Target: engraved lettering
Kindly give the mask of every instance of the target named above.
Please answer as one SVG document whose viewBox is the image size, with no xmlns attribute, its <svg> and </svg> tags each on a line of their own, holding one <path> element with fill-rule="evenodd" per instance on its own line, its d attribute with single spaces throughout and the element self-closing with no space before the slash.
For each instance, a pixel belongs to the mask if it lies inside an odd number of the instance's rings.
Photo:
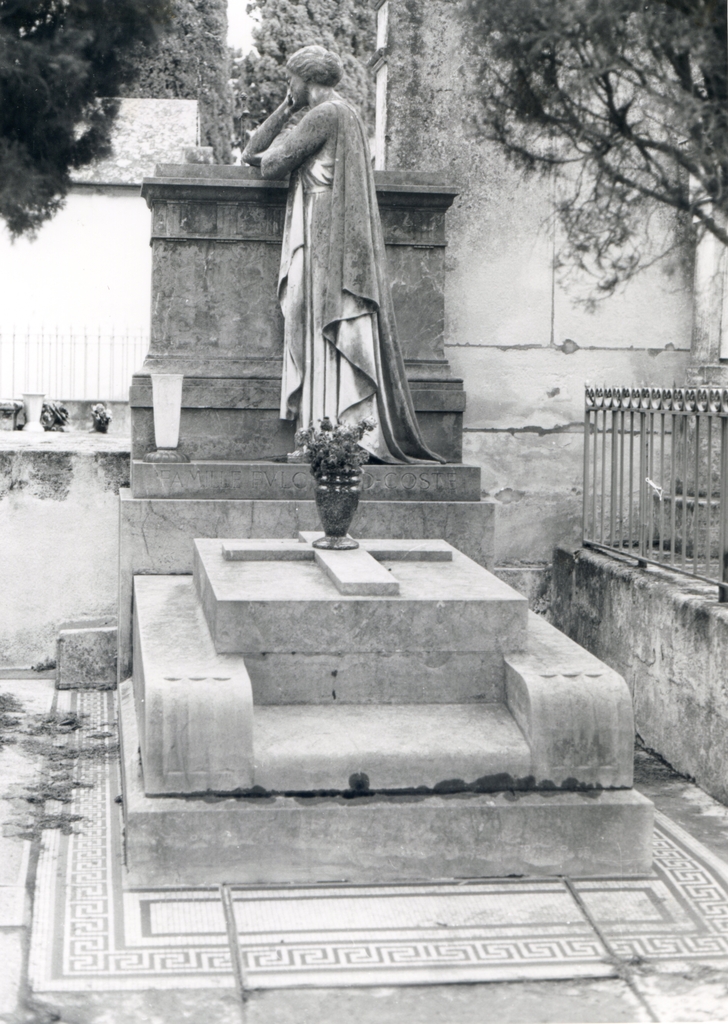
<svg viewBox="0 0 728 1024">
<path fill-rule="evenodd" d="M 255 490 L 261 490 L 264 485 L 264 473 L 260 470 L 253 470 L 252 476 L 253 480 L 253 486 Z"/>
<path fill-rule="evenodd" d="M 402 486 L 407 490 L 411 490 L 416 487 L 417 482 L 417 478 L 415 474 L 411 472 L 407 472 L 402 475 L 401 480 Z"/>
<path fill-rule="evenodd" d="M 271 480 L 267 470 L 263 470 L 263 474 L 264 474 L 267 485 L 270 489 L 274 488 L 276 483 L 276 472 L 274 469 Z"/>
<path fill-rule="evenodd" d="M 294 487 L 298 489 L 305 489 L 307 485 L 307 474 L 305 474 L 301 471 L 297 471 L 292 475 L 291 481 Z"/>
<path fill-rule="evenodd" d="M 362 491 L 367 491 L 371 489 L 375 486 L 376 481 L 372 474 L 364 471 L 362 478 Z"/>
<path fill-rule="evenodd" d="M 430 479 L 428 474 L 422 473 L 420 476 L 420 489 L 425 490 L 430 489 Z"/>
<path fill-rule="evenodd" d="M 387 489 L 397 489 L 398 483 L 398 478 L 396 473 L 391 472 L 384 475 L 384 484 Z M 390 482 L 391 479 L 394 482 Z"/>
<path fill-rule="evenodd" d="M 169 488 L 172 473 L 169 467 L 157 466 L 156 471 L 158 477 L 167 490 Z"/>
</svg>

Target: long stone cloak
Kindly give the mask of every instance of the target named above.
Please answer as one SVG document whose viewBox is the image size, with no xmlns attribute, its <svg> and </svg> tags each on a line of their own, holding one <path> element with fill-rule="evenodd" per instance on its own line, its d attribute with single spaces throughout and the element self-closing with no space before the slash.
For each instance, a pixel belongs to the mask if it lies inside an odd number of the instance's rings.
<svg viewBox="0 0 728 1024">
<path fill-rule="evenodd" d="M 320 320 L 324 338 L 346 363 L 341 363 L 342 394 L 347 391 L 350 401 L 366 409 L 365 397 L 374 396 L 382 443 L 376 454 L 386 462 L 446 461 L 426 448 L 416 418 L 398 340 L 390 290 L 386 274 L 386 256 L 365 129 L 357 112 L 345 101 L 338 99 L 327 102 L 333 114 L 333 167 L 327 253 Z M 306 210 L 301 168 L 292 177 L 286 216 L 279 283 L 279 295 L 286 320 L 281 416 L 295 419 L 307 374 L 324 371 L 312 364 L 306 344 L 307 304 L 314 300 L 305 294 L 304 251 L 307 241 Z"/>
</svg>

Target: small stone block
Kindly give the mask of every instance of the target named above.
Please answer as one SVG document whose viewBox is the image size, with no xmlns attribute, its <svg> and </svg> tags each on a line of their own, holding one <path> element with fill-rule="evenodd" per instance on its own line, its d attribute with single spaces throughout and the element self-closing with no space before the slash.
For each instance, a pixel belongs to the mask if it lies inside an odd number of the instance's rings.
<svg viewBox="0 0 728 1024">
<path fill-rule="evenodd" d="M 390 572 L 361 548 L 343 551 L 320 549 L 315 549 L 315 561 L 333 581 L 340 593 L 347 595 L 387 596 L 397 596 L 400 591 L 399 583 Z"/>
<path fill-rule="evenodd" d="M 310 545 L 299 541 L 288 539 L 272 539 L 266 540 L 247 539 L 235 541 L 225 541 L 222 545 L 222 556 L 227 561 L 314 561 L 314 552 Z"/>
<path fill-rule="evenodd" d="M 360 546 L 378 561 L 452 561 L 453 555 L 453 547 L 444 540 L 378 540 L 360 540 Z"/>
<path fill-rule="evenodd" d="M 111 689 L 116 686 L 117 666 L 117 642 L 118 632 L 116 626 L 105 627 L 61 629 L 58 634 L 56 664 L 56 685 L 58 689 Z"/>
</svg>

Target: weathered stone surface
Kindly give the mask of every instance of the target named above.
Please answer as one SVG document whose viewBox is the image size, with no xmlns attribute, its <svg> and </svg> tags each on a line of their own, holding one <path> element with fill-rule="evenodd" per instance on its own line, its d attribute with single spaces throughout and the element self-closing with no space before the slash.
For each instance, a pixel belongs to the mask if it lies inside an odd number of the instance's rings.
<svg viewBox="0 0 728 1024">
<path fill-rule="evenodd" d="M 700 786 L 723 803 L 728 803 L 728 703 L 725 684 L 726 653 L 728 649 L 728 606 L 718 603 L 716 587 L 656 569 L 642 570 L 585 549 L 579 551 L 555 550 L 551 616 L 557 626 L 624 677 L 633 697 L 636 729 L 648 747 L 657 750 L 676 769 L 695 778 Z"/>
<path fill-rule="evenodd" d="M 384 568 L 391 569 L 400 585 L 399 597 L 345 596 L 316 566 L 303 562 L 231 562 L 223 559 L 221 540 L 195 539 L 194 581 L 218 652 L 381 652 L 429 650 L 456 651 L 515 651 L 524 646 L 527 607 L 526 600 L 459 551 L 453 551 L 453 562 L 383 562 Z"/>
<path fill-rule="evenodd" d="M 151 356 L 183 361 L 166 367 L 167 371 L 192 373 L 192 349 L 216 356 L 216 347 L 234 348 L 242 335 L 247 353 L 268 352 L 279 357 L 282 349 L 282 323 L 277 304 L 277 277 L 288 183 L 261 180 L 258 170 L 246 167 L 216 168 L 164 165 L 158 168 L 158 177 L 145 180 L 142 192 L 153 211 L 153 289 L 163 302 L 153 304 Z M 377 191 L 391 270 L 393 298 L 404 358 L 437 360 L 443 363 L 445 214 L 458 189 L 437 174 L 425 182 L 416 173 L 404 174 L 376 174 Z M 265 307 L 271 312 L 269 320 L 263 315 Z M 204 263 L 207 277 L 199 272 Z"/>
<path fill-rule="evenodd" d="M 482 791 L 504 789 L 505 779 L 522 780 L 528 777 L 531 759 L 529 746 L 504 704 L 328 705 L 268 706 L 254 709 L 255 784 L 268 792 L 339 791 L 361 788 L 377 791 L 424 788 L 447 791 L 471 786 Z"/>
<path fill-rule="evenodd" d="M 529 613 L 526 651 L 506 657 L 506 694 L 508 706 L 528 741 L 532 754 L 531 770 L 538 783 L 549 782 L 558 787 L 570 780 L 586 785 L 631 788 L 633 778 L 634 721 L 630 694 L 622 677 L 534 613 Z"/>
<path fill-rule="evenodd" d="M 129 885 L 199 885 L 232 882 L 274 883 L 343 880 L 363 882 L 402 881 L 427 878 L 501 876 L 511 874 L 643 874 L 650 870 L 653 805 L 634 791 L 605 791 L 595 794 L 565 793 L 511 793 L 345 798 L 146 798 L 142 785 L 132 690 L 128 682 L 121 687 L 124 813 Z"/>
<path fill-rule="evenodd" d="M 116 687 L 117 673 L 118 631 L 115 625 L 60 629 L 58 637 L 56 655 L 56 685 L 58 689 L 108 689 Z"/>
<path fill-rule="evenodd" d="M 465 458 L 468 463 L 482 465 L 482 492 L 496 503 L 498 527 L 496 541 L 495 564 L 542 561 L 550 563 L 554 546 L 561 541 L 579 545 L 581 534 L 583 453 L 581 427 L 571 431 L 540 434 L 534 431 L 495 430 L 483 433 L 469 432 L 465 434 Z"/>
<path fill-rule="evenodd" d="M 684 379 L 687 353 L 675 348 L 610 350 L 589 348 L 590 334 L 584 334 L 584 348 L 577 346 L 569 353 L 552 346 L 499 347 L 486 344 L 447 348 L 454 372 L 465 379 L 467 394 L 467 425 L 470 430 L 527 430 L 537 435 L 554 430 L 563 430 L 574 424 L 582 425 L 584 415 L 584 381 L 648 381 L 656 386 L 670 387 Z M 514 469 L 524 471 L 518 464 Z"/>
<path fill-rule="evenodd" d="M 131 672 L 131 637 L 132 577 L 137 574 L 191 574 L 193 566 L 193 538 L 295 537 L 302 530 L 320 530 L 314 501 L 251 501 L 152 499 L 133 499 L 127 489 L 121 491 L 119 549 L 119 670 L 123 679 Z M 395 502 L 367 501 L 360 504 L 352 529 L 354 537 L 443 538 L 481 565 L 491 568 L 493 561 L 494 523 L 493 502 Z"/>
<path fill-rule="evenodd" d="M 418 703 L 472 703 L 502 701 L 505 693 L 503 656 L 497 651 L 469 652 L 446 652 L 426 649 L 421 651 L 382 653 L 266 653 L 246 655 L 245 660 L 252 684 L 255 705 L 275 704 Z"/>
<path fill-rule="evenodd" d="M 134 460 L 132 471 L 133 495 L 138 498 L 261 498 L 267 500 L 299 498 L 314 499 L 315 483 L 307 464 L 292 464 L 269 462 L 249 462 L 213 460 L 171 465 L 152 464 Z M 434 501 L 478 501 L 480 497 L 480 468 L 459 464 L 422 466 L 384 465 L 371 464 L 362 468 L 361 500 Z"/>
<path fill-rule="evenodd" d="M 0 532 L 5 539 L 0 549 L 0 572 L 8 582 L 0 601 L 0 667 L 27 668 L 40 662 L 55 660 L 58 632 L 66 621 L 89 616 L 115 620 L 118 580 L 118 486 L 128 486 L 128 440 L 100 437 L 97 451 L 91 434 L 76 435 L 50 432 L 23 438 L 23 432 L 3 432 L 0 456 Z"/>
<path fill-rule="evenodd" d="M 163 577 L 138 577 L 135 581 L 134 690 L 140 726 L 139 735 L 145 792 L 149 795 L 180 793 L 229 792 L 253 786 L 253 732 L 251 684 L 242 658 L 216 654 L 199 607 L 189 600 L 188 580 Z"/>
</svg>

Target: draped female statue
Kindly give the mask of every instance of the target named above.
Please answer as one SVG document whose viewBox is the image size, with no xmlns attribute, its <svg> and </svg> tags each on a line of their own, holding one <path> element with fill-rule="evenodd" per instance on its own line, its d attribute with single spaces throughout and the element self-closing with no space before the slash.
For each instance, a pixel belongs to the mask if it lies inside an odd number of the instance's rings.
<svg viewBox="0 0 728 1024">
<path fill-rule="evenodd" d="M 307 46 L 293 54 L 286 65 L 291 81 L 285 100 L 250 137 L 242 158 L 248 163 L 260 167 L 263 178 L 278 179 L 291 174 L 279 280 L 279 295 L 285 323 L 281 418 L 296 419 L 300 429 L 324 419 L 353 423 L 368 417 L 377 424 L 360 442 L 375 457 L 385 462 L 446 461 L 425 446 L 415 415 L 398 340 L 386 268 L 386 259 L 366 132 L 356 108 L 334 90 L 344 69 L 338 56 L 320 46 Z M 293 114 L 307 106 L 308 110 L 296 126 L 288 125 Z"/>
</svg>

